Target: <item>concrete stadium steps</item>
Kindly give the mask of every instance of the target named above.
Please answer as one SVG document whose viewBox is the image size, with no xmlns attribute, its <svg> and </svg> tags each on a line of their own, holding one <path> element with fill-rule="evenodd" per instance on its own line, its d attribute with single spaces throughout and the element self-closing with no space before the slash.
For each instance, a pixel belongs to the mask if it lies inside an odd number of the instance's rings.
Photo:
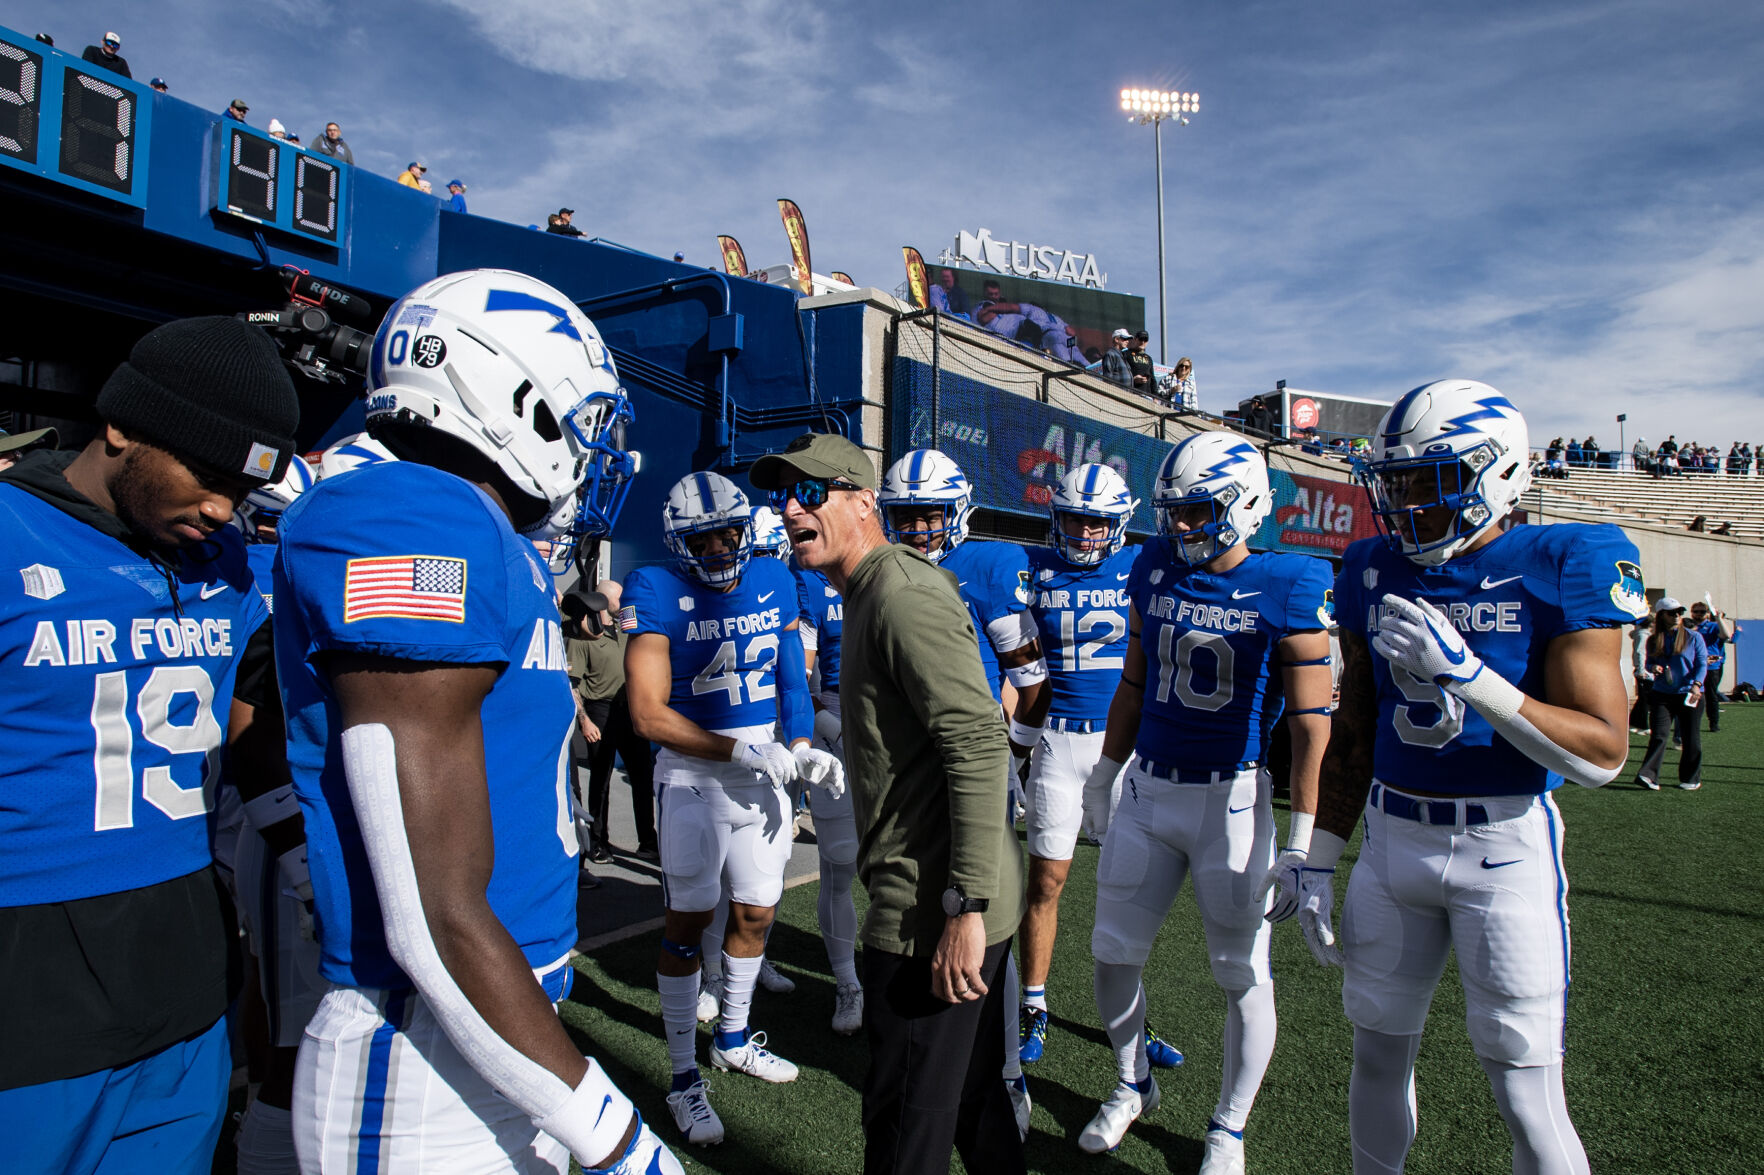
<svg viewBox="0 0 1764 1175">
<path fill-rule="evenodd" d="M 1709 530 L 1724 522 L 1732 522 L 1731 537 L 1753 542 L 1764 542 L 1764 477 L 1693 474 L 1659 478 L 1628 471 L 1573 469 L 1567 479 L 1536 479 L 1520 505 L 1538 512 L 1552 502 L 1571 503 L 1583 514 L 1608 514 L 1615 523 L 1632 518 L 1683 529 L 1701 514 Z"/>
</svg>

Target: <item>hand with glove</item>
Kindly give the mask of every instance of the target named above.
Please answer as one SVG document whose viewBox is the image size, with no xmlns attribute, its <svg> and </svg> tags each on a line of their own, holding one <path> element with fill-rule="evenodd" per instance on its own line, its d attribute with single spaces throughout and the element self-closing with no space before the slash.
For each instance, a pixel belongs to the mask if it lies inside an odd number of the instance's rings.
<svg viewBox="0 0 1764 1175">
<path fill-rule="evenodd" d="M 1308 859 L 1308 852 L 1288 848 L 1280 853 L 1258 885 L 1255 897 L 1256 902 L 1264 901 L 1269 891 L 1278 885 L 1279 889 L 1273 903 L 1264 915 L 1266 922 L 1277 923 L 1291 918 L 1299 909 L 1302 888 L 1301 873 Z"/>
<path fill-rule="evenodd" d="M 1107 831 L 1118 795 L 1117 787 L 1123 764 L 1104 755 L 1099 758 L 1085 782 L 1081 799 L 1084 824 L 1099 841 Z"/>
<path fill-rule="evenodd" d="M 730 760 L 754 772 L 772 784 L 779 786 L 786 786 L 797 778 L 799 773 L 796 757 L 785 747 L 775 742 L 761 744 L 737 743 Z"/>
<path fill-rule="evenodd" d="M 794 761 L 797 779 L 826 790 L 831 799 L 838 800 L 845 792 L 844 768 L 838 757 L 831 753 L 804 743 L 794 749 Z"/>
<path fill-rule="evenodd" d="M 1394 666 L 1404 669 L 1423 682 L 1433 682 L 1447 688 L 1462 686 L 1473 680 L 1483 668 L 1480 658 L 1471 650 L 1443 612 L 1425 599 L 1412 601 L 1387 593 L 1382 600 L 1384 606 L 1372 644 L 1373 648 Z"/>
<path fill-rule="evenodd" d="M 814 716 L 814 740 L 825 749 L 837 754 L 842 754 L 842 724 L 839 715 L 828 709 L 820 709 Z"/>
<path fill-rule="evenodd" d="M 1308 863 L 1300 866 L 1297 879 L 1298 889 L 1297 917 L 1307 945 L 1320 966 L 1343 966 L 1343 953 L 1337 945 L 1333 929 L 1333 882 L 1336 864 L 1346 843 L 1340 836 L 1318 829 L 1313 835 Z"/>
<path fill-rule="evenodd" d="M 637 1129 L 628 1148 L 610 1165 L 603 1168 L 584 1167 L 584 1175 L 684 1175 L 684 1168 L 680 1162 L 639 1116 Z"/>
<path fill-rule="evenodd" d="M 314 892 L 311 884 L 307 856 L 307 846 L 304 840 L 278 857 L 277 868 L 282 893 L 299 901 L 302 906 L 299 921 L 299 932 L 305 941 L 315 941 L 314 908 Z"/>
</svg>

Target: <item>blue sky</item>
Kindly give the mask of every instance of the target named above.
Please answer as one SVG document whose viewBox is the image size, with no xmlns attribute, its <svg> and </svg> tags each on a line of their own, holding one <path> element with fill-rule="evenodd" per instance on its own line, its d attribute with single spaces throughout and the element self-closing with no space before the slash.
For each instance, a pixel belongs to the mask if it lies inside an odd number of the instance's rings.
<svg viewBox="0 0 1764 1175">
<path fill-rule="evenodd" d="M 1484 379 L 1508 393 L 1530 417 L 1534 445 L 1565 432 L 1616 443 L 1615 412 L 1628 412 L 1627 439 L 1764 440 L 1764 10 L 1753 0 L 1685 4 L 1317 2 L 893 4 L 784 0 L 597 2 L 593 0 L 153 0 L 8 0 L 0 22 L 74 50 L 115 28 L 137 77 L 165 74 L 175 95 L 217 110 L 242 95 L 258 126 L 277 116 L 308 140 L 328 118 L 340 121 L 361 165 L 390 175 L 421 154 L 435 179 L 465 178 L 473 212 L 527 224 L 566 203 L 589 234 L 716 265 L 716 233 L 739 236 L 755 266 L 788 258 L 774 198 L 789 195 L 803 207 L 817 266 L 890 290 L 902 280 L 900 244 L 936 255 L 960 228 L 1096 254 L 1112 289 L 1146 294 L 1155 335 L 1156 254 L 1152 131 L 1132 125 L 1117 107 L 1122 85 L 1198 90 L 1202 111 L 1164 139 L 1172 353 L 1192 355 L 1205 408 L 1287 381 L 1293 386 L 1389 399 L 1419 382 L 1450 375 Z"/>
</svg>

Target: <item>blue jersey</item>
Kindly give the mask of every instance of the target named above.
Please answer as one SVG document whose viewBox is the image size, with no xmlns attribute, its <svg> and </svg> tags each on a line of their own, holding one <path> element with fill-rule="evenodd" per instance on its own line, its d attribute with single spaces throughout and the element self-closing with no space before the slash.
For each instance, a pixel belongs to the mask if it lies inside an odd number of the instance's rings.
<svg viewBox="0 0 1764 1175">
<path fill-rule="evenodd" d="M 266 607 L 273 612 L 273 582 L 272 569 L 277 549 L 276 543 L 255 543 L 245 545 L 246 558 L 254 579 L 256 588 L 264 600 Z"/>
<path fill-rule="evenodd" d="M 1087 567 L 1071 564 L 1050 547 L 1029 550 L 1032 577 L 1030 610 L 1041 633 L 1052 696 L 1050 719 L 1104 721 L 1120 679 L 1128 643 L 1129 577 L 1139 550 L 1126 547 L 1101 563 Z"/>
<path fill-rule="evenodd" d="M 632 636 L 655 632 L 668 637 L 672 684 L 668 706 L 706 731 L 724 732 L 745 727 L 769 726 L 778 720 L 778 659 L 783 629 L 797 623 L 799 608 L 796 579 L 784 562 L 774 558 L 751 558 L 736 586 L 725 593 L 706 586 L 670 565 L 644 566 L 625 579 L 620 626 Z M 792 640 L 797 657 L 801 657 L 800 642 Z"/>
<path fill-rule="evenodd" d="M 211 863 L 209 815 L 239 656 L 268 614 L 253 584 L 239 533 L 224 527 L 209 542 L 159 564 L 21 488 L 0 484 L 0 532 L 6 536 L 7 589 L 0 601 L 0 660 L 5 702 L 0 708 L 0 846 L 0 907 L 69 901 L 142 888 L 197 872 Z"/>
<path fill-rule="evenodd" d="M 824 697 L 838 694 L 843 616 L 843 599 L 821 572 L 803 569 L 795 571 L 798 589 L 799 627 L 813 629 L 816 635 L 816 666 L 820 674 L 819 694 Z"/>
<path fill-rule="evenodd" d="M 514 533 L 501 509 L 477 488 L 455 476 L 421 464 L 388 461 L 321 482 L 284 512 L 274 576 L 277 669 L 287 718 L 289 763 L 304 816 L 324 976 L 336 983 L 373 987 L 409 985 L 387 949 L 380 906 L 340 756 L 341 716 L 319 655 L 344 651 L 416 662 L 502 666 L 480 710 L 495 859 L 486 898 L 533 968 L 549 967 L 576 942 L 576 843 L 568 784 L 569 744 L 575 713 L 556 601 L 548 575 L 530 542 Z"/>
<path fill-rule="evenodd" d="M 1706 648 L 1709 672 L 1717 677 L 1725 659 L 1725 650 L 1729 639 L 1723 635 L 1720 622 L 1711 618 L 1694 629 L 1702 638 Z"/>
<path fill-rule="evenodd" d="M 1347 549 L 1335 589 L 1340 626 L 1372 641 L 1384 594 L 1426 599 L 1442 610 L 1486 666 L 1532 697 L 1547 698 L 1544 651 L 1556 636 L 1588 628 L 1629 626 L 1646 607 L 1636 546 L 1614 525 L 1517 526 L 1478 549 L 1438 567 L 1419 567 L 1378 539 L 1360 540 Z M 1440 794 L 1469 796 L 1538 794 L 1559 786 L 1563 781 L 1501 739 L 1481 715 L 1434 685 L 1395 668 L 1374 652 L 1371 657 L 1378 707 L 1373 774 L 1393 786 Z"/>
<path fill-rule="evenodd" d="M 1284 708 L 1284 689 L 1275 654 L 1279 642 L 1294 633 L 1326 629 L 1332 617 L 1330 566 L 1320 558 L 1286 553 L 1253 553 L 1232 569 L 1216 574 L 1182 563 L 1163 537 L 1146 542 L 1132 568 L 1128 590 L 1141 622 L 1140 639 L 1148 670 L 1136 749 L 1146 759 L 1195 771 L 1230 771 L 1264 760 L 1269 737 Z"/>
<path fill-rule="evenodd" d="M 996 701 L 1001 699 L 1001 671 L 995 646 L 995 632 L 1012 630 L 1011 618 L 1026 611 L 1030 600 L 1030 571 L 1027 551 L 1015 543 L 971 540 L 963 543 L 941 560 L 939 566 L 956 577 L 960 596 L 967 607 L 976 632 L 983 670 Z"/>
</svg>

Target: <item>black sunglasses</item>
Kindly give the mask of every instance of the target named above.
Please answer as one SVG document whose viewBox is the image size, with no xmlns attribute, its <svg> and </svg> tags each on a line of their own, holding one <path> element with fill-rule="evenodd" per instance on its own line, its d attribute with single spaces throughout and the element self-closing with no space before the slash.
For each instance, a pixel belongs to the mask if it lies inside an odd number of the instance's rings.
<svg viewBox="0 0 1764 1175">
<path fill-rule="evenodd" d="M 781 516 L 792 497 L 806 510 L 814 510 L 825 504 L 832 491 L 853 491 L 862 488 L 854 484 L 825 478 L 804 478 L 792 484 L 775 488 L 769 492 L 769 505 Z"/>
</svg>

